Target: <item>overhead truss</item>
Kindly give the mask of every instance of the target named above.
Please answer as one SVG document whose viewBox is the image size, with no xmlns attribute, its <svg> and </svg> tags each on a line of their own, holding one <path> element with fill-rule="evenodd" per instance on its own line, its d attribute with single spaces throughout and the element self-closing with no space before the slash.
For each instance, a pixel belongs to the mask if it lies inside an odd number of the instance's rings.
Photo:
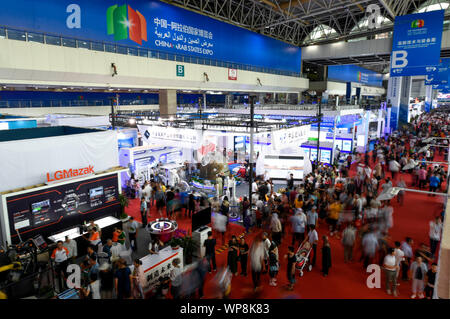
<svg viewBox="0 0 450 319">
<path fill-rule="evenodd" d="M 381 14 L 392 22 L 396 16 L 411 13 L 418 9 L 427 0 L 163 0 L 164 2 L 191 10 L 217 19 L 226 22 L 299 46 L 315 43 L 323 43 L 376 34 L 392 30 L 392 24 L 371 30 L 358 28 L 354 30 L 355 26 L 364 18 L 369 16 L 367 9 L 370 4 L 378 5 Z M 326 25 L 334 29 L 337 33 L 326 34 L 320 39 L 310 39 L 308 36 L 317 26 Z"/>
</svg>

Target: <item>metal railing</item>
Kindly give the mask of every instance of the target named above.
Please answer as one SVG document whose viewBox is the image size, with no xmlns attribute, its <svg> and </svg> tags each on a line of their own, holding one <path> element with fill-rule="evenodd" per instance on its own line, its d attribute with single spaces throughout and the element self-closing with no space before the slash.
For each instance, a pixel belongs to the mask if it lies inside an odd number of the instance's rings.
<svg viewBox="0 0 450 319">
<path fill-rule="evenodd" d="M 299 105 L 285 104 L 260 104 L 255 106 L 255 109 L 266 110 L 314 110 L 318 109 L 318 104 L 303 104 Z M 341 105 L 337 107 L 333 105 L 322 104 L 322 110 L 337 110 L 358 109 L 362 107 L 359 105 Z M 249 105 L 243 104 L 236 104 L 231 107 L 233 109 L 245 109 L 249 107 Z"/>
<path fill-rule="evenodd" d="M 12 100 L 0 100 L 0 108 L 19 108 L 42 107 L 77 107 L 100 106 L 110 106 L 110 100 L 108 99 L 65 100 L 41 100 L 19 99 L 14 99 Z M 120 105 L 151 105 L 159 103 L 157 99 L 148 99 L 134 100 L 120 99 Z"/>
<path fill-rule="evenodd" d="M 122 54 L 150 58 L 205 65 L 235 69 L 256 72 L 295 77 L 307 78 L 299 72 L 294 72 L 244 64 L 218 60 L 164 52 L 156 50 L 152 50 L 140 47 L 124 46 L 111 43 L 59 36 L 47 33 L 35 32 L 17 29 L 4 26 L 0 26 L 0 38 L 31 42 L 35 42 L 52 45 L 86 49 L 90 50 Z"/>
</svg>

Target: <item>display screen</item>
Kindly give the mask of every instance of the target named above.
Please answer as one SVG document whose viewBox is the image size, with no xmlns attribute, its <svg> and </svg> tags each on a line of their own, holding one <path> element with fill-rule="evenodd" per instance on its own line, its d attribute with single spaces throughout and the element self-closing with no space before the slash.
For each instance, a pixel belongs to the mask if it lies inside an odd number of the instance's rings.
<svg viewBox="0 0 450 319">
<path fill-rule="evenodd" d="M 50 207 L 50 202 L 48 199 L 37 203 L 35 203 L 31 204 L 32 213 L 38 213 L 44 211 L 48 211 L 48 210 Z"/>
<path fill-rule="evenodd" d="M 343 140 L 342 143 L 342 151 L 347 152 L 351 152 L 352 150 L 352 141 L 350 140 Z"/>
<path fill-rule="evenodd" d="M 311 161 L 317 160 L 317 149 L 311 149 L 311 153 L 310 158 Z"/>
<path fill-rule="evenodd" d="M 97 219 L 104 216 L 112 215 L 120 208 L 118 200 L 118 179 L 117 174 L 107 175 L 107 176 L 92 178 L 71 183 L 52 187 L 37 191 L 25 193 L 7 198 L 7 208 L 9 220 L 11 238 L 14 244 L 19 241 L 17 231 L 21 234 L 22 241 L 40 234 L 47 237 L 54 233 L 81 224 L 84 220 Z"/>
<path fill-rule="evenodd" d="M 104 191 L 103 193 L 103 186 L 102 186 L 92 189 L 89 190 L 90 197 L 91 199 L 96 198 L 97 198 L 103 195 Z"/>
<path fill-rule="evenodd" d="M 324 163 L 331 164 L 331 150 L 329 150 L 321 149 L 320 151 L 321 155 L 320 162 Z"/>
<path fill-rule="evenodd" d="M 192 217 L 192 231 L 194 231 L 203 226 L 207 225 L 211 223 L 211 209 L 209 206 L 208 208 L 201 210 L 198 212 L 193 214 Z"/>
<path fill-rule="evenodd" d="M 268 171 L 271 178 L 276 179 L 287 179 L 290 173 L 294 174 L 294 179 L 303 179 L 304 160 L 304 156 L 279 155 L 266 155 L 264 159 L 264 167 L 265 171 Z"/>
</svg>

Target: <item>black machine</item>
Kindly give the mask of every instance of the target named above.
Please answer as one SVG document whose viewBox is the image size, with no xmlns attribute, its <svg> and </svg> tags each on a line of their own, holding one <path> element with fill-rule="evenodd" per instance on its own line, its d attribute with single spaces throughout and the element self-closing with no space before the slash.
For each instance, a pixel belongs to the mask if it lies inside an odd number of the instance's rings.
<svg viewBox="0 0 450 319">
<path fill-rule="evenodd" d="M 47 243 L 41 235 L 36 236 L 14 245 L 10 245 L 5 251 L 4 249 L 0 250 L 0 289 L 10 298 L 20 298 L 29 296 L 34 294 L 36 291 L 34 284 L 36 280 L 39 281 L 39 273 L 42 268 L 48 266 L 48 262 L 38 262 L 38 255 L 47 251 L 49 247 Z"/>
</svg>

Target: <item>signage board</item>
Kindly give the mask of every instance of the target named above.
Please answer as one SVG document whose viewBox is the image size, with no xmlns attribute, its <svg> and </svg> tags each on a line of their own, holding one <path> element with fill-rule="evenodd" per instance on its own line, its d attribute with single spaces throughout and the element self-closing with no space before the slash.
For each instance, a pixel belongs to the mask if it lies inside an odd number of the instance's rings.
<svg viewBox="0 0 450 319">
<path fill-rule="evenodd" d="M 420 75 L 425 75 L 439 64 L 444 17 L 444 10 L 437 10 L 428 12 L 399 16 L 395 18 L 394 26 L 393 45 L 391 57 L 390 77 Z"/>
<path fill-rule="evenodd" d="M 280 150 L 284 148 L 293 147 L 297 147 L 303 143 L 308 142 L 308 136 L 312 125 L 304 125 L 306 126 L 301 126 L 284 129 L 277 130 L 272 132 L 272 144 L 274 150 Z"/>
<path fill-rule="evenodd" d="M 237 80 L 237 69 L 228 69 L 228 80 Z"/>
<path fill-rule="evenodd" d="M 176 73 L 177 77 L 184 77 L 185 75 L 184 65 L 177 65 L 176 68 Z"/>
</svg>

